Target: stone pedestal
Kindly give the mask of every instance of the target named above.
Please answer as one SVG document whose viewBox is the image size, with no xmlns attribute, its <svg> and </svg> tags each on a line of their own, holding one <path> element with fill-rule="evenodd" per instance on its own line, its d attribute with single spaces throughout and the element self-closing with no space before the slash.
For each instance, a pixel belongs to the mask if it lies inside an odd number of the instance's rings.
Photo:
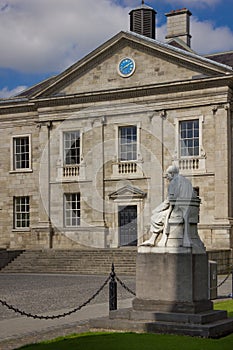
<svg viewBox="0 0 233 350">
<path fill-rule="evenodd" d="M 200 254 L 192 254 L 192 248 L 158 248 L 138 247 L 136 275 L 136 297 L 133 302 L 133 309 L 137 310 L 170 312 L 195 313 L 205 311 L 212 309 L 212 304 L 208 299 L 208 262 L 206 253 Z"/>
</svg>

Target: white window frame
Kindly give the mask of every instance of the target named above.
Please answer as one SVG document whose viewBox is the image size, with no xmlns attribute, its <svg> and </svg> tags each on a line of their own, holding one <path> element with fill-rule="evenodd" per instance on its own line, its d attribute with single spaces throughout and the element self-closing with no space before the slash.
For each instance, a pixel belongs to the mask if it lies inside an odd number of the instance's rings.
<svg viewBox="0 0 233 350">
<path fill-rule="evenodd" d="M 175 119 L 175 123 L 176 143 L 176 152 L 177 156 L 179 159 L 186 158 L 196 158 L 203 157 L 203 148 L 202 144 L 203 128 L 204 119 L 203 115 L 199 116 L 192 115 L 194 116 L 184 117 L 178 117 Z M 199 155 L 181 156 L 180 147 L 180 122 L 185 121 L 191 121 L 193 120 L 199 120 Z"/>
<path fill-rule="evenodd" d="M 14 219 L 13 228 L 16 230 L 26 230 L 30 228 L 30 196 L 15 196 L 13 199 L 13 215 Z M 17 200 L 21 200 L 23 199 L 28 200 L 28 203 L 24 204 L 26 203 L 19 202 L 21 203 L 16 203 Z M 24 205 L 28 206 L 28 211 L 26 210 L 23 211 L 22 208 Z M 18 205 L 20 206 L 20 210 L 17 210 L 16 206 Z M 28 218 L 27 219 L 23 218 L 25 215 L 25 218 L 27 214 L 28 216 Z M 23 224 L 24 222 L 29 224 L 24 226 Z M 17 225 L 18 222 L 21 222 L 21 225 Z"/>
<path fill-rule="evenodd" d="M 183 116 L 175 118 L 174 122 L 175 126 L 175 151 L 173 157 L 173 161 L 176 165 L 180 167 L 180 170 L 183 174 L 198 173 L 196 174 L 206 172 L 206 155 L 205 151 L 203 147 L 203 130 L 204 116 L 202 115 L 197 116 L 196 114 L 191 116 Z M 191 121 L 194 120 L 199 120 L 199 155 L 193 155 L 181 156 L 180 151 L 180 122 L 185 121 Z"/>
<path fill-rule="evenodd" d="M 32 172 L 32 139 L 31 134 L 22 134 L 20 135 L 13 135 L 11 139 L 11 168 L 10 172 L 14 172 L 12 173 L 19 172 Z M 29 167 L 27 168 L 16 168 L 15 165 L 15 140 L 20 138 L 28 138 L 29 142 Z"/>
<path fill-rule="evenodd" d="M 74 163 L 73 165 L 80 165 L 82 158 L 82 134 L 80 130 L 78 129 L 72 130 L 68 129 L 70 130 L 64 130 L 62 131 L 62 135 L 61 139 L 62 139 L 61 145 L 62 149 L 61 152 L 62 158 L 62 162 L 63 166 L 70 165 L 72 165 L 73 164 L 66 164 L 65 159 L 65 149 L 64 145 L 65 139 L 65 134 L 72 133 L 79 133 L 80 142 L 79 151 L 79 163 Z"/>
<path fill-rule="evenodd" d="M 64 227 L 67 228 L 71 228 L 80 227 L 81 225 L 81 197 L 80 193 L 76 192 L 74 193 L 64 193 L 64 206 L 63 204 L 64 212 Z M 73 218 L 72 214 L 74 209 L 71 207 L 72 208 L 68 208 L 68 202 L 67 198 L 68 196 L 72 196 L 74 195 L 79 195 L 79 208 L 75 209 L 78 213 L 79 211 L 79 216 L 77 216 Z M 76 224 L 74 225 L 72 224 L 72 220 L 74 219 L 76 220 Z M 71 224 L 67 224 L 68 220 L 70 220 Z M 66 214 L 69 213 L 69 216 Z M 77 201 L 74 203 L 78 203 Z"/>
<path fill-rule="evenodd" d="M 135 123 L 124 123 L 116 125 L 115 124 L 116 146 L 115 145 L 116 149 L 117 160 L 119 163 L 130 162 L 136 162 L 141 161 L 140 141 L 140 136 L 141 124 L 137 122 Z M 127 127 L 132 127 L 136 127 L 136 133 L 137 137 L 136 144 L 137 149 L 136 152 L 136 159 L 132 160 L 121 160 L 120 145 L 120 136 L 119 138 L 120 132 L 120 128 Z"/>
</svg>

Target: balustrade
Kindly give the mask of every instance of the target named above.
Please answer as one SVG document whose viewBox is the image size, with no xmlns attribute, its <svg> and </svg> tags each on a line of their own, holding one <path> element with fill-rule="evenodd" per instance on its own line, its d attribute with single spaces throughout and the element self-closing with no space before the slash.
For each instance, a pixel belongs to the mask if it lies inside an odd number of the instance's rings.
<svg viewBox="0 0 233 350">
<path fill-rule="evenodd" d="M 63 176 L 64 178 L 71 177 L 75 177 L 79 176 L 79 166 L 77 165 L 67 165 L 63 167 Z"/>
<path fill-rule="evenodd" d="M 121 162 L 123 163 L 118 163 L 118 170 L 119 174 L 129 174 L 136 173 L 137 171 L 137 163 L 133 162 Z"/>
<path fill-rule="evenodd" d="M 199 170 L 199 159 L 197 158 L 182 158 L 184 159 L 179 159 L 179 169 L 182 170 Z"/>
</svg>

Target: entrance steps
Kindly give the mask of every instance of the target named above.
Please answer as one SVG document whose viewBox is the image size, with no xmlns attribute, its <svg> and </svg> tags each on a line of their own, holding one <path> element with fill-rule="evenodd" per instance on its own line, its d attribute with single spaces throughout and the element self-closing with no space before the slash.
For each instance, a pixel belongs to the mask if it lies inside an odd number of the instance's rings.
<svg viewBox="0 0 233 350">
<path fill-rule="evenodd" d="M 111 271 L 112 263 L 114 263 L 116 273 L 119 275 L 135 275 L 136 271 L 136 259 L 137 251 L 136 247 L 132 247 L 128 248 L 108 249 L 63 250 L 29 250 L 25 251 L 16 258 L 10 263 L 2 269 L 1 268 L 0 273 L 49 273 L 54 274 L 58 273 L 73 274 L 71 273 L 80 274 L 99 274 L 108 275 Z"/>
</svg>

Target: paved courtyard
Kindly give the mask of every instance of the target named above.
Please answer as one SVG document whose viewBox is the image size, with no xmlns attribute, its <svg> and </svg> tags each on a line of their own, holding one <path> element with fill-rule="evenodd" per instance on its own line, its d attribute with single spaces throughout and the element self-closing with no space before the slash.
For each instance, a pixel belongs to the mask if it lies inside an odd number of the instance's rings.
<svg viewBox="0 0 233 350">
<path fill-rule="evenodd" d="M 88 300 L 103 284 L 106 280 L 108 276 L 59 275 L 13 274 L 0 274 L 0 299 L 28 313 L 40 315 L 58 315 L 71 310 L 79 306 Z M 83 308 L 70 316 L 59 319 L 51 320 L 36 320 L 22 316 L 0 305 L 0 350 L 6 350 L 15 349 L 20 346 L 32 342 L 36 342 L 43 339 L 47 339 L 74 332 L 82 332 L 88 330 L 87 323 L 88 319 L 103 316 L 108 314 L 108 283 L 103 290 L 93 301 Z M 133 295 L 128 292 L 118 283 L 118 295 L 119 307 L 130 307 Z M 218 297 L 228 297 L 231 292 L 231 275 L 227 280 L 218 290 Z M 131 290 L 135 291 L 135 277 L 119 277 Z M 219 276 L 218 283 L 222 281 L 225 276 Z"/>
<path fill-rule="evenodd" d="M 108 276 L 60 275 L 13 274 L 0 274 L 0 299 L 28 313 L 39 315 L 59 315 L 71 310 L 81 305 L 89 299 L 105 282 Z M 18 346 L 30 342 L 38 341 L 41 339 L 55 337 L 64 334 L 86 330 L 85 325 L 88 319 L 103 316 L 108 314 L 108 283 L 97 297 L 86 306 L 79 311 L 63 318 L 52 320 L 36 320 L 22 316 L 8 309 L 4 306 L 0 305 L 0 350 L 14 349 Z M 130 301 L 133 296 L 118 284 L 118 298 L 120 307 L 126 307 L 130 305 Z M 135 277 L 121 277 L 122 280 L 130 289 L 135 290 Z"/>
</svg>

